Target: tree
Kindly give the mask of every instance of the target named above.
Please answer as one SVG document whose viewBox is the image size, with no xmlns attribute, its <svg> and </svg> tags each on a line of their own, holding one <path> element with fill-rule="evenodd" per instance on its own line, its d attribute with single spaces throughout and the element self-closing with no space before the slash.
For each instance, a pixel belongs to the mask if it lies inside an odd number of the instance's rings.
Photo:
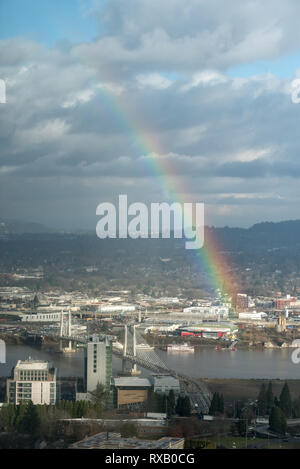
<svg viewBox="0 0 300 469">
<path fill-rule="evenodd" d="M 33 301 L 33 308 L 36 310 L 39 304 L 39 300 L 37 294 L 35 294 Z"/>
<path fill-rule="evenodd" d="M 292 402 L 290 393 L 289 388 L 287 383 L 286 381 L 281 392 L 279 400 L 279 405 L 281 409 L 284 413 L 287 418 L 291 416 L 292 410 Z"/>
<path fill-rule="evenodd" d="M 16 431 L 20 433 L 23 432 L 23 420 L 26 414 L 28 402 L 27 404 L 25 401 L 21 401 L 17 407 L 16 405 L 16 415 L 14 424 Z"/>
<path fill-rule="evenodd" d="M 36 435 L 38 433 L 40 424 L 40 419 L 37 408 L 36 407 L 30 400 L 27 406 L 26 411 L 21 423 L 22 428 L 24 432 L 32 435 Z"/>
<path fill-rule="evenodd" d="M 258 397 L 258 405 L 259 415 L 263 416 L 266 414 L 267 410 L 267 394 L 264 382 L 261 386 L 260 391 Z"/>
<path fill-rule="evenodd" d="M 91 398 L 98 416 L 100 417 L 102 415 L 103 409 L 105 405 L 108 398 L 108 393 L 104 385 L 98 382 L 98 383 L 95 390 L 91 392 L 90 391 Z"/>
<path fill-rule="evenodd" d="M 224 399 L 223 395 L 218 393 L 219 392 L 215 392 L 212 399 L 210 406 L 209 413 L 211 415 L 219 414 L 223 414 L 224 412 Z"/>
<path fill-rule="evenodd" d="M 186 395 L 183 399 L 182 408 L 182 415 L 188 417 L 191 415 L 191 409 L 190 398 L 187 396 Z"/>
<path fill-rule="evenodd" d="M 16 416 L 16 409 L 14 405 L 10 404 L 8 404 L 8 405 L 2 408 L 0 414 L 0 429 L 6 432 L 12 432 L 14 429 L 15 422 Z"/>
<path fill-rule="evenodd" d="M 272 384 L 273 383 L 269 382 L 268 388 L 266 392 L 266 408 L 267 414 L 270 414 L 272 407 L 273 409 L 274 403 L 274 395 L 272 389 Z"/>
<path fill-rule="evenodd" d="M 271 413 L 269 419 L 269 425 L 271 430 L 277 433 L 285 435 L 287 427 L 286 417 L 284 413 L 279 407 L 275 406 L 271 409 Z"/>
<path fill-rule="evenodd" d="M 300 418 L 300 398 L 297 398 L 293 403 L 293 418 Z"/>
<path fill-rule="evenodd" d="M 180 395 L 177 400 L 176 409 L 176 414 L 181 415 L 182 415 L 183 399 L 182 395 L 181 397 Z"/>
<path fill-rule="evenodd" d="M 248 429 L 248 422 L 246 418 L 239 418 L 239 419 L 236 425 L 237 427 L 238 432 L 240 436 L 244 436 L 247 433 Z"/>
<path fill-rule="evenodd" d="M 176 402 L 175 394 L 173 390 L 170 390 L 169 394 L 167 398 L 167 412 L 168 416 L 171 416 L 175 414 L 175 410 Z"/>
<path fill-rule="evenodd" d="M 220 394 L 219 397 L 219 412 L 222 414 L 224 414 L 224 399 L 223 394 Z"/>
</svg>

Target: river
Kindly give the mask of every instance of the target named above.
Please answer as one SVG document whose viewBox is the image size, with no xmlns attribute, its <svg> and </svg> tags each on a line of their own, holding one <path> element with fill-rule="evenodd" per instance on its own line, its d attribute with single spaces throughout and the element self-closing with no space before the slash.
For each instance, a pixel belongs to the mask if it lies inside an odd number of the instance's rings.
<svg viewBox="0 0 300 469">
<path fill-rule="evenodd" d="M 204 348 L 193 353 L 179 353 L 173 352 L 169 353 L 161 351 L 157 352 L 161 359 L 172 369 L 197 378 L 215 378 L 228 379 L 232 378 L 249 379 L 253 378 L 260 379 L 300 379 L 300 365 L 294 365 L 291 359 L 292 349 L 288 349 L 280 350 L 276 349 L 270 350 L 244 350 L 220 352 L 210 348 Z M 6 352 L 6 364 L 0 364 L 0 376 L 6 376 L 10 375 L 11 369 L 16 363 L 18 359 L 24 360 L 28 357 L 50 361 L 58 368 L 58 375 L 63 377 L 74 376 L 83 376 L 83 350 L 79 349 L 74 353 L 67 355 L 51 352 L 34 347 L 25 345 L 8 345 Z M 121 361 L 118 357 L 113 357 L 113 363 L 114 375 L 121 369 Z M 143 375 L 150 374 L 144 370 Z"/>
</svg>

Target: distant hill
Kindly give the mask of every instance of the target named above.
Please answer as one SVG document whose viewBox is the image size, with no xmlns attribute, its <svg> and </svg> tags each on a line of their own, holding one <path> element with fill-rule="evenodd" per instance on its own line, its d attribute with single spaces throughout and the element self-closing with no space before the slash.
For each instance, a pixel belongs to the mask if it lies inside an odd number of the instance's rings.
<svg viewBox="0 0 300 469">
<path fill-rule="evenodd" d="M 219 242 L 221 242 L 224 248 L 235 251 L 240 250 L 259 250 L 285 248 L 298 247 L 300 244 L 300 220 L 276 222 L 264 222 L 256 224 L 247 229 L 226 227 L 222 228 L 210 228 L 215 234 Z"/>
<path fill-rule="evenodd" d="M 20 234 L 25 234 L 30 233 L 34 234 L 54 232 L 49 228 L 48 228 L 43 225 L 38 223 L 18 221 L 19 220 L 9 220 L 0 218 L 0 235 Z"/>
<path fill-rule="evenodd" d="M 289 247 L 300 244 L 300 220 L 290 220 L 292 221 L 274 222 L 264 222 L 256 224 L 249 228 L 243 228 L 221 227 L 223 228 L 209 227 L 205 228 L 207 234 L 210 232 L 214 234 L 215 239 L 225 248 L 234 251 L 242 249 L 268 248 Z M 38 223 L 16 220 L 0 219 L 0 235 L 44 234 L 55 234 L 53 233 L 80 235 L 88 234 L 95 237 L 95 231 L 81 232 L 77 230 L 74 232 L 69 231 L 55 230 Z"/>
</svg>

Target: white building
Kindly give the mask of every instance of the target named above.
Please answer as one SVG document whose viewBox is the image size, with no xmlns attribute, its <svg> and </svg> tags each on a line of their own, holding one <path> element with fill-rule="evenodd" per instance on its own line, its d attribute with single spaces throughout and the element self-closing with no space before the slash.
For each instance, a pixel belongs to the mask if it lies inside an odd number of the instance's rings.
<svg viewBox="0 0 300 469">
<path fill-rule="evenodd" d="M 117 305 L 107 305 L 99 306 L 98 311 L 98 312 L 103 313 L 108 313 L 121 312 L 119 313 L 126 312 L 134 312 L 136 308 L 134 305 L 119 305 L 115 304 Z"/>
<path fill-rule="evenodd" d="M 108 391 L 110 388 L 112 373 L 112 344 L 110 340 L 95 335 L 89 337 L 84 353 L 84 369 L 85 391 L 89 393 L 95 391 L 97 384 L 101 384 L 105 386 Z"/>
<path fill-rule="evenodd" d="M 248 312 L 243 313 L 239 313 L 239 319 L 250 320 L 256 320 L 261 321 L 267 318 L 267 314 L 263 312 L 260 312 L 258 313 L 254 311 L 255 312 L 251 312 L 247 313 Z"/>
<path fill-rule="evenodd" d="M 195 306 L 193 307 L 183 308 L 183 312 L 187 314 L 193 314 L 198 315 L 204 317 L 219 316 L 219 317 L 224 319 L 228 317 L 229 313 L 229 308 L 226 306 Z"/>
<path fill-rule="evenodd" d="M 7 394 L 8 402 L 17 405 L 22 401 L 32 401 L 34 405 L 55 404 L 57 391 L 56 384 L 56 378 L 57 370 L 50 366 L 49 362 L 29 359 L 24 361 L 19 360 L 13 370 L 13 378 L 7 380 Z"/>
<path fill-rule="evenodd" d="M 24 314 L 20 315 L 22 323 L 23 322 L 59 322 L 61 318 L 61 312 L 57 312 L 53 313 L 54 312 L 48 313 L 27 314 Z"/>
</svg>

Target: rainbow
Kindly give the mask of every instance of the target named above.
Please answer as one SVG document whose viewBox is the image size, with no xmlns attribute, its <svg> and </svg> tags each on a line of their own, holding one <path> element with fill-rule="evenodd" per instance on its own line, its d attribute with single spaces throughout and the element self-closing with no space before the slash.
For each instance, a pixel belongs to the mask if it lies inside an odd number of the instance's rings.
<svg viewBox="0 0 300 469">
<path fill-rule="evenodd" d="M 122 101 L 122 98 L 117 96 L 108 89 L 101 87 L 98 89 L 105 104 L 108 109 L 119 122 L 121 126 L 129 137 L 134 141 L 138 154 L 158 179 L 162 188 L 167 192 L 170 201 L 182 203 L 191 202 L 187 196 L 187 192 L 181 179 L 177 176 L 171 163 L 172 155 L 168 154 L 161 146 L 157 138 L 153 133 L 144 130 L 145 125 L 141 125 L 141 116 L 135 116 L 128 105 Z M 211 285 L 215 292 L 232 299 L 237 291 L 238 283 L 232 267 L 227 257 L 211 229 L 206 228 L 205 233 L 204 248 L 195 251 L 196 256 L 200 263 L 201 267 L 208 277 Z M 91 72 L 97 75 L 96 71 Z"/>
</svg>

